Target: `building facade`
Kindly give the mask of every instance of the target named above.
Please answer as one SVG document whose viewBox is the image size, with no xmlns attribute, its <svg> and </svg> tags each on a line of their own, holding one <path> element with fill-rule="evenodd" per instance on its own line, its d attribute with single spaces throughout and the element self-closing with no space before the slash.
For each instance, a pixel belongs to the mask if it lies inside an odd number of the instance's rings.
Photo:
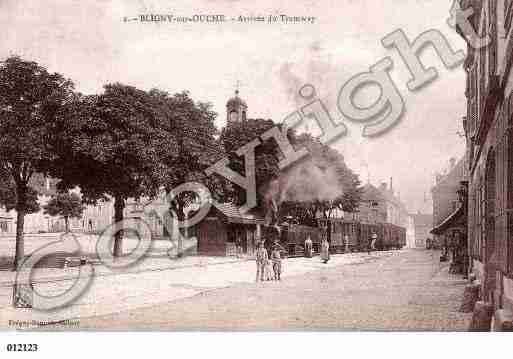
<svg viewBox="0 0 513 359">
<path fill-rule="evenodd" d="M 423 214 L 419 212 L 415 214 L 410 214 L 413 221 L 414 233 L 414 248 L 426 248 L 427 246 L 428 239 L 432 237 L 432 233 L 431 235 L 430 232 L 433 227 L 433 218 L 432 214 Z"/>
<path fill-rule="evenodd" d="M 55 232 L 63 231 L 65 227 L 63 218 L 51 216 L 45 214 L 43 208 L 57 191 L 56 185 L 58 181 L 47 177 L 39 173 L 35 173 L 31 178 L 28 185 L 35 190 L 38 194 L 37 202 L 39 203 L 40 209 L 38 212 L 27 214 L 24 219 L 24 233 L 30 233 Z M 2 221 L 5 221 L 4 227 L 7 229 L 4 233 L 4 235 L 15 235 L 17 222 L 17 213 L 14 209 L 6 213 L 5 209 L 0 209 L 0 227 Z M 77 220 L 70 221 L 75 223 Z M 0 228 L 0 234 L 2 231 Z"/>
<path fill-rule="evenodd" d="M 2 206 L 0 206 L 0 236 L 4 236 L 13 234 L 14 232 L 14 221 L 12 215 L 12 213 L 6 211 L 6 209 Z"/>
<path fill-rule="evenodd" d="M 361 201 L 358 210 L 358 220 L 364 223 L 389 223 L 406 228 L 408 227 L 409 221 L 409 215 L 405 206 L 394 193 L 392 183 L 389 187 L 384 181 L 379 187 L 379 188 L 369 183 L 364 186 Z"/>
<path fill-rule="evenodd" d="M 469 1 L 461 0 L 460 5 L 463 10 L 472 5 L 474 14 L 470 19 L 478 36 L 482 39 L 477 47 L 465 37 L 464 29 L 458 28 L 459 33 L 468 41 L 468 49 L 464 67 L 467 74 L 466 94 L 467 100 L 467 114 L 464 125 L 466 135 L 469 178 L 468 197 L 468 243 L 471 260 L 471 271 L 476 274 L 482 285 L 481 298 L 498 309 L 513 311 L 513 135 L 512 131 L 513 119 L 513 74 L 511 70 L 512 63 L 513 33 L 512 21 L 513 13 L 513 0 L 496 0 Z"/>
<path fill-rule="evenodd" d="M 450 164 L 446 174 L 436 174 L 435 183 L 431 190 L 433 202 L 432 228 L 438 226 L 449 218 L 453 214 L 457 211 L 461 204 L 458 192 L 460 190 L 462 181 L 466 181 L 468 176 L 467 170 L 468 164 L 465 155 L 458 162 L 453 158 L 450 159 Z M 428 235 L 434 239 L 435 246 L 442 248 L 446 239 L 444 234 L 438 232 Z"/>
</svg>

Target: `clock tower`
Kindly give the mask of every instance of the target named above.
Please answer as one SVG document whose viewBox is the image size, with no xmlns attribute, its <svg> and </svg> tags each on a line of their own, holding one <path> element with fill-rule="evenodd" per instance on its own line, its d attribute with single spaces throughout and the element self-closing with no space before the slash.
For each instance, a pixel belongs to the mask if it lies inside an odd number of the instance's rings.
<svg viewBox="0 0 513 359">
<path fill-rule="evenodd" d="M 235 92 L 235 96 L 229 99 L 226 105 L 227 115 L 227 123 L 234 122 L 241 122 L 246 120 L 247 110 L 247 106 L 246 102 L 242 100 L 239 96 L 239 92 L 238 88 Z"/>
</svg>

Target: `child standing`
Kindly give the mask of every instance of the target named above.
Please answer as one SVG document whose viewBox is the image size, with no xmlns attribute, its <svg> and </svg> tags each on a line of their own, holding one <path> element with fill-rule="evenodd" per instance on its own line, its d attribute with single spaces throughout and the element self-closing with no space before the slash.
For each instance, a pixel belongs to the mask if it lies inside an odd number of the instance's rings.
<svg viewBox="0 0 513 359">
<path fill-rule="evenodd" d="M 280 250 L 278 246 L 274 246 L 271 255 L 271 259 L 273 264 L 274 278 L 276 280 L 281 280 L 281 255 Z"/>
<path fill-rule="evenodd" d="M 255 258 L 256 260 L 257 271 L 256 272 L 256 281 L 258 282 L 259 280 L 264 281 L 264 278 L 265 266 L 268 260 L 268 255 L 263 242 L 260 242 L 257 249 Z"/>
<path fill-rule="evenodd" d="M 266 281 L 269 281 L 273 280 L 273 273 L 272 264 L 271 260 L 267 260 L 264 271 L 264 277 Z"/>
</svg>

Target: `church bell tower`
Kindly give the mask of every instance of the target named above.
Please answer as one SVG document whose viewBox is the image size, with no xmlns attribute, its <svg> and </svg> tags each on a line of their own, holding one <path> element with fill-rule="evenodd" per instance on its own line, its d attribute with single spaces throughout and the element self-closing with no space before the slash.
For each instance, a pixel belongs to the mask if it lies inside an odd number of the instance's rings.
<svg viewBox="0 0 513 359">
<path fill-rule="evenodd" d="M 240 90 L 236 89 L 235 96 L 229 99 L 226 105 L 227 115 L 227 123 L 234 122 L 240 122 L 246 120 L 247 110 L 247 106 L 246 102 L 242 100 L 239 96 L 239 91 Z"/>
</svg>

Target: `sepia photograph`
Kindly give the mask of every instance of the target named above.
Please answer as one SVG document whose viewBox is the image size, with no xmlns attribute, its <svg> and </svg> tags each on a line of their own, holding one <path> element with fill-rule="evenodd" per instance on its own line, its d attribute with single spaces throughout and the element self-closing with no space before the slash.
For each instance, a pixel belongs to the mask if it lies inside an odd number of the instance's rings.
<svg viewBox="0 0 513 359">
<path fill-rule="evenodd" d="M 195 0 L 189 1 L 137 0 L 50 1 L 0 0 L 0 232 L 0 336 L 3 353 L 42 351 L 49 331 L 57 338 L 77 335 L 110 332 L 193 333 L 253 333 L 248 342 L 255 346 L 259 333 L 298 333 L 288 346 L 310 348 L 305 334 L 360 333 L 357 339 L 370 344 L 375 333 L 444 333 L 445 339 L 463 332 L 513 332 L 513 0 L 261 0 Z"/>
</svg>

